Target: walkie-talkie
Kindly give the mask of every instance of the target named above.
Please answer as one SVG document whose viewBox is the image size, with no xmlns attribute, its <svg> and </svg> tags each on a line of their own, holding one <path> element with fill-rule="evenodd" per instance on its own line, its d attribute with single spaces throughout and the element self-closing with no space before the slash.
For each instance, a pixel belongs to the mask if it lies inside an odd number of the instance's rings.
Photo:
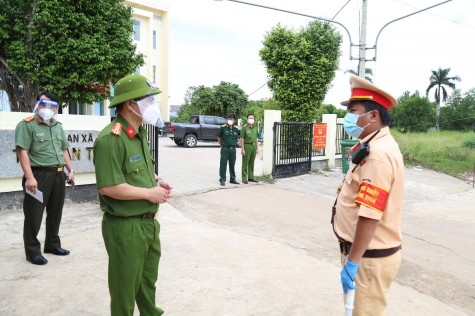
<svg viewBox="0 0 475 316">
<path fill-rule="evenodd" d="M 382 130 L 379 130 L 365 142 L 363 142 L 359 148 L 353 153 L 352 152 L 352 157 L 351 161 L 355 164 L 355 166 L 352 171 L 353 172 L 357 167 L 370 153 L 370 147 L 369 142 Z"/>
</svg>

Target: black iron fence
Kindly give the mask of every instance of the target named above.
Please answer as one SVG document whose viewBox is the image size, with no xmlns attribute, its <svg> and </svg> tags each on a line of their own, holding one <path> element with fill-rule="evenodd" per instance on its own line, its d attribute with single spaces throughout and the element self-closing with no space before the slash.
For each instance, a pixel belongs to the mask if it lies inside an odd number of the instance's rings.
<svg viewBox="0 0 475 316">
<path fill-rule="evenodd" d="M 311 164 L 313 136 L 313 123 L 289 122 L 275 122 L 273 130 L 274 134 L 274 147 L 272 176 L 278 178 L 292 176 L 309 172 L 311 169 Z"/>
<path fill-rule="evenodd" d="M 158 175 L 158 168 L 159 150 L 160 128 L 157 127 L 153 125 L 147 124 L 143 124 L 143 125 L 147 132 L 147 137 L 149 144 L 151 156 L 155 163 L 154 166 L 155 174 Z"/>
</svg>

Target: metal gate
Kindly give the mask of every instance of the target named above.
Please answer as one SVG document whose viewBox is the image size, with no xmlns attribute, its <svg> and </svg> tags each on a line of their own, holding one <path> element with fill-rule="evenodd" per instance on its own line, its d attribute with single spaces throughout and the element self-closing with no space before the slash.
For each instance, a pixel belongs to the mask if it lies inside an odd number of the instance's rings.
<svg viewBox="0 0 475 316">
<path fill-rule="evenodd" d="M 155 163 L 154 166 L 155 174 L 158 175 L 158 171 L 159 148 L 160 128 L 153 126 L 155 125 L 147 124 L 143 124 L 147 132 L 147 137 L 149 145 L 150 151 L 151 156 Z"/>
<path fill-rule="evenodd" d="M 312 148 L 313 136 L 313 123 L 291 122 L 275 122 L 273 128 L 274 136 L 272 177 L 279 178 L 293 176 L 308 173 L 311 169 Z"/>
</svg>

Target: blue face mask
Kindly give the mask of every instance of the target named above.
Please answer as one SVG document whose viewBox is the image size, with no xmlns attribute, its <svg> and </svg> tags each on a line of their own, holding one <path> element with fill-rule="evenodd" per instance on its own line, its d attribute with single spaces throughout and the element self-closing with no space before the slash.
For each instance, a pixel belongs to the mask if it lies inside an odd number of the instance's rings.
<svg viewBox="0 0 475 316">
<path fill-rule="evenodd" d="M 359 117 L 363 116 L 369 113 L 371 113 L 371 111 L 365 113 L 361 115 L 354 114 L 352 113 L 348 113 L 345 115 L 343 124 L 345 132 L 352 137 L 357 138 L 358 138 L 366 127 L 372 123 L 368 123 L 365 127 L 359 127 L 357 124 Z"/>
</svg>

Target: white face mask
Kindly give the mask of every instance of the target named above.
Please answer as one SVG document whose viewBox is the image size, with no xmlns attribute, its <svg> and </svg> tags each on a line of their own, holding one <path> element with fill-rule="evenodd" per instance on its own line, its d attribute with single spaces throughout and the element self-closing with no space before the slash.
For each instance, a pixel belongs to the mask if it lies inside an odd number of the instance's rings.
<svg viewBox="0 0 475 316">
<path fill-rule="evenodd" d="M 50 109 L 44 108 L 43 109 L 39 109 L 38 113 L 41 118 L 45 121 L 47 121 L 51 119 L 55 116 L 55 112 Z"/>
<path fill-rule="evenodd" d="M 254 124 L 254 119 L 249 119 L 248 122 L 250 125 Z"/>
<path fill-rule="evenodd" d="M 34 109 L 33 112 L 34 113 L 38 110 L 38 114 L 44 121 L 48 121 L 52 119 L 56 114 L 58 110 L 58 103 L 55 101 L 48 100 L 44 99 L 40 99 L 36 104 Z M 41 106 L 42 108 L 40 109 L 37 108 Z"/>
<path fill-rule="evenodd" d="M 233 125 L 234 122 L 232 120 L 228 120 L 227 123 L 229 125 Z"/>
<path fill-rule="evenodd" d="M 160 128 L 164 127 L 164 122 L 161 115 L 160 107 L 159 96 L 156 94 L 135 102 L 139 105 L 140 110 L 142 114 L 139 114 L 134 111 L 137 115 L 142 117 L 144 123 L 153 125 Z"/>
</svg>

